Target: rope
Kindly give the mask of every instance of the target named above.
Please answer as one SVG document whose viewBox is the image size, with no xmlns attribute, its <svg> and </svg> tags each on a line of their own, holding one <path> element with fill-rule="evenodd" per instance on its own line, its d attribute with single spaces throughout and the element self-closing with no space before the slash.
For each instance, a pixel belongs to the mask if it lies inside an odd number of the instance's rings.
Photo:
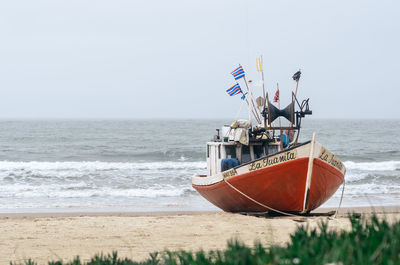
<svg viewBox="0 0 400 265">
<path fill-rule="evenodd" d="M 271 211 L 273 211 L 279 213 L 283 215 L 295 217 L 303 217 L 302 215 L 298 215 L 284 212 L 273 208 L 259 202 L 252 198 L 235 187 L 225 179 L 223 179 L 225 183 L 226 183 L 233 189 L 243 196 L 257 204 Z M 328 217 L 328 219 L 332 220 L 335 219 L 338 212 L 341 206 L 342 201 L 344 193 L 345 187 L 345 180 L 344 180 L 341 197 L 340 200 L 339 204 L 336 210 L 334 215 L 332 217 Z"/>
<path fill-rule="evenodd" d="M 240 105 L 239 111 L 237 113 L 234 120 L 238 120 L 237 119 L 241 111 L 244 104 L 244 99 Z"/>
<path fill-rule="evenodd" d="M 283 215 L 295 217 L 298 217 L 302 215 L 299 215 L 283 212 L 268 206 L 261 203 L 250 197 L 244 193 L 239 190 L 230 183 L 224 179 L 225 184 L 226 183 L 233 189 L 248 199 L 261 206 L 271 211 L 277 212 Z"/>
<path fill-rule="evenodd" d="M 341 206 L 342 201 L 344 193 L 345 187 L 345 180 L 344 178 L 343 189 L 342 187 L 342 192 L 339 204 L 336 210 L 334 215 L 331 217 L 329 218 L 331 219 L 335 219 L 338 212 Z"/>
</svg>

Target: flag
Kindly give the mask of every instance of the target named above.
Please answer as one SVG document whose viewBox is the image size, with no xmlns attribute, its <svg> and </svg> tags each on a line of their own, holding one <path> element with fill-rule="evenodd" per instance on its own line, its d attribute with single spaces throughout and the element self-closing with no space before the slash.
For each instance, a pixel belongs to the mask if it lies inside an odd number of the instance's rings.
<svg viewBox="0 0 400 265">
<path fill-rule="evenodd" d="M 260 57 L 256 58 L 257 73 L 258 72 L 263 72 L 262 65 L 261 57 Z"/>
<path fill-rule="evenodd" d="M 242 66 L 240 66 L 237 68 L 232 72 L 231 73 L 233 76 L 235 80 L 237 80 L 243 77 L 245 77 L 245 74 L 243 69 Z"/>
<path fill-rule="evenodd" d="M 274 97 L 273 102 L 278 102 L 279 100 L 279 89 L 277 89 L 277 90 Z"/>
<path fill-rule="evenodd" d="M 294 81 L 298 82 L 300 78 L 301 74 L 301 70 L 300 70 L 296 72 L 292 77 Z"/>
<path fill-rule="evenodd" d="M 236 95 L 240 93 L 242 93 L 242 91 L 239 85 L 240 84 L 236 84 L 227 90 L 225 91 L 231 96 L 232 96 Z"/>
<path fill-rule="evenodd" d="M 245 100 L 246 96 L 248 93 L 247 91 L 246 93 L 244 93 L 241 97 L 242 100 Z"/>
</svg>

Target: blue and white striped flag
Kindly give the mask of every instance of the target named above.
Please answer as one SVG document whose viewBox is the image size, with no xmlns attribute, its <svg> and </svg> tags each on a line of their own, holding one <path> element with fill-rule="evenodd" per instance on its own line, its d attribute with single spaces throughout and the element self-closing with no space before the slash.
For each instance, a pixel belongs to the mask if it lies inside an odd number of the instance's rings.
<svg viewBox="0 0 400 265">
<path fill-rule="evenodd" d="M 237 68 L 232 72 L 231 73 L 233 76 L 235 80 L 237 80 L 243 77 L 245 77 L 245 73 L 242 67 L 243 66 L 240 66 Z"/>
<path fill-rule="evenodd" d="M 242 91 L 239 85 L 240 84 L 236 84 L 227 90 L 225 91 L 231 96 L 232 96 L 236 95 L 240 93 L 242 93 Z"/>
</svg>

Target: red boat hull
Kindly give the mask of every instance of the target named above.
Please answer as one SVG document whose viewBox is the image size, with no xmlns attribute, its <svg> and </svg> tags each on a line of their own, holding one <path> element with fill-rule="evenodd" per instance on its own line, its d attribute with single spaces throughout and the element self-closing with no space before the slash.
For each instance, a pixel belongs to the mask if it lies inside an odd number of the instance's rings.
<svg viewBox="0 0 400 265">
<path fill-rule="evenodd" d="M 223 210 L 229 212 L 256 212 L 270 210 L 264 206 L 281 211 L 294 212 L 307 212 L 313 210 L 321 205 L 330 198 L 344 181 L 344 174 L 345 170 L 340 170 L 336 167 L 317 157 L 313 159 L 311 167 L 309 191 L 307 193 L 307 174 L 309 167 L 309 157 L 298 157 L 298 158 L 271 166 L 222 179 L 209 185 L 197 185 L 193 182 L 193 187 L 205 198 L 212 203 Z M 308 199 L 304 196 L 308 193 Z M 204 175 L 203 178 L 208 177 Z"/>
</svg>

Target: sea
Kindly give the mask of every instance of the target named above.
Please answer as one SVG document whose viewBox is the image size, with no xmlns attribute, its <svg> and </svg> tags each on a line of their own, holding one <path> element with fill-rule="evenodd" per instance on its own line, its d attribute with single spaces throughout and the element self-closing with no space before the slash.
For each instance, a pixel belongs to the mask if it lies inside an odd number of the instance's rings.
<svg viewBox="0 0 400 265">
<path fill-rule="evenodd" d="M 213 120 L 0 120 L 0 213 L 51 212 L 138 212 L 161 211 L 220 211 L 201 196 L 191 187 L 191 175 L 206 173 L 206 142 L 213 138 L 216 129 L 233 121 L 229 119 Z M 347 170 L 342 206 L 346 207 L 359 206 L 383 206 L 400 205 L 400 120 L 333 120 L 303 119 L 300 141 L 310 140 L 314 131 L 317 133 L 317 141 L 334 153 L 344 162 Z M 337 207 L 342 193 L 341 186 L 334 196 L 320 207 Z"/>
</svg>

